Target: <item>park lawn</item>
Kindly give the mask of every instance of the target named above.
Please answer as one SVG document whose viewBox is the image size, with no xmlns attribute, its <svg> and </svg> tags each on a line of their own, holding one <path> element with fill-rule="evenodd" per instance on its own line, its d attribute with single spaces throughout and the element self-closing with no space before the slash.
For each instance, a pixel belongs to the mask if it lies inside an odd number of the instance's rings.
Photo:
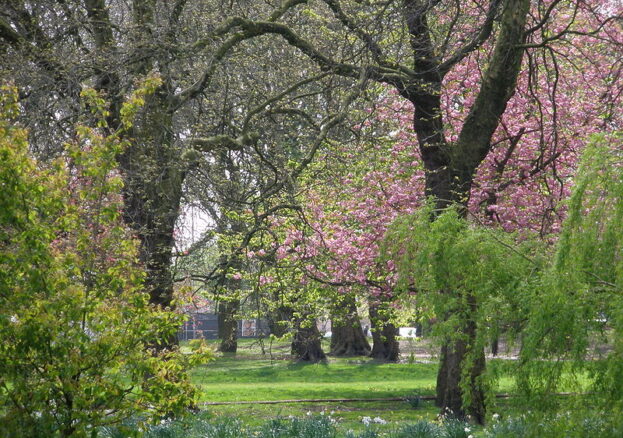
<svg viewBox="0 0 623 438">
<path fill-rule="evenodd" d="M 289 360 L 245 359 L 239 356 L 223 356 L 206 365 L 196 368 L 192 373 L 192 380 L 200 389 L 200 402 L 276 400 L 311 399 L 362 398 L 366 399 L 375 398 L 405 397 L 434 394 L 438 364 L 434 362 L 423 363 L 382 363 L 366 358 L 332 358 L 326 363 L 312 364 L 294 363 Z M 497 391 L 510 391 L 514 382 L 509 376 L 502 376 Z"/>
<path fill-rule="evenodd" d="M 350 399 L 403 398 L 434 394 L 438 362 L 426 361 L 410 363 L 382 363 L 366 358 L 331 358 L 325 363 L 313 364 L 297 363 L 285 358 L 288 345 L 273 345 L 273 360 L 268 355 L 262 356 L 257 341 L 243 340 L 237 355 L 219 355 L 214 361 L 194 369 L 191 374 L 193 383 L 199 387 L 201 407 L 217 418 L 226 417 L 235 417 L 251 427 L 262 425 L 271 418 L 292 416 L 301 418 L 310 415 L 331 415 L 344 429 L 363 430 L 363 417 L 380 418 L 388 423 L 374 426 L 382 430 L 387 430 L 424 419 L 431 421 L 440 413 L 431 401 L 421 401 L 417 409 L 405 401 L 376 401 L 258 404 L 216 405 L 204 405 L 203 402 L 223 402 L 326 399 Z M 496 359 L 488 364 L 498 369 L 499 378 L 494 393 L 513 393 L 513 361 Z M 517 413 L 522 410 L 516 404 L 519 400 L 505 399 L 496 401 L 490 412 Z"/>
<path fill-rule="evenodd" d="M 294 363 L 288 360 L 246 359 L 244 355 L 218 357 L 215 361 L 193 370 L 192 380 L 200 389 L 200 402 L 313 399 L 405 397 L 416 395 L 433 395 L 437 368 L 436 363 L 386 364 L 363 358 L 332 358 L 325 364 L 310 364 Z M 422 418 L 433 420 L 439 411 L 432 403 L 423 402 L 417 410 L 405 401 L 391 401 L 385 402 L 372 401 L 366 402 L 289 403 L 265 405 L 257 404 L 201 406 L 216 417 L 236 417 L 250 426 L 259 426 L 271 418 L 295 416 L 299 418 L 323 413 L 332 416 L 345 429 L 361 430 L 364 426 L 361 420 L 365 417 L 379 417 L 389 423 L 376 426 L 381 430 L 395 427 L 400 424 L 415 422 Z"/>
<path fill-rule="evenodd" d="M 311 364 L 293 363 L 289 361 L 251 360 L 238 359 L 231 357 L 223 357 L 207 365 L 195 369 L 192 374 L 193 382 L 201 388 L 201 401 L 236 401 L 349 398 L 374 398 L 405 397 L 413 395 L 433 394 L 436 376 L 437 363 L 392 364 L 380 363 L 367 359 L 331 359 L 325 364 Z"/>
</svg>

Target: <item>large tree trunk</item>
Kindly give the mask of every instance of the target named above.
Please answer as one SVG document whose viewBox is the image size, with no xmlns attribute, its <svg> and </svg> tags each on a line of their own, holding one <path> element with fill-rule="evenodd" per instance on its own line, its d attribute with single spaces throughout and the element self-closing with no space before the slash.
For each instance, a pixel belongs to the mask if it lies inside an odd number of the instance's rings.
<svg viewBox="0 0 623 438">
<path fill-rule="evenodd" d="M 130 145 L 118 160 L 124 177 L 124 198 L 125 204 L 124 219 L 134 229 L 141 243 L 139 256 L 146 269 L 146 286 L 152 304 L 166 308 L 172 307 L 173 293 L 173 282 L 170 268 L 174 243 L 174 228 L 179 212 L 184 174 L 178 163 L 179 149 L 173 144 L 172 133 L 172 119 L 166 108 L 166 96 L 158 94 L 148 97 L 144 108 L 135 125 L 135 135 L 137 140 Z"/>
<path fill-rule="evenodd" d="M 369 312 L 372 328 L 371 328 L 373 340 L 372 350 L 370 356 L 378 360 L 393 362 L 398 361 L 399 357 L 399 344 L 396 338 L 398 331 L 394 324 L 390 322 L 390 309 L 386 300 L 380 299 L 376 301 L 370 301 L 369 306 Z"/>
<path fill-rule="evenodd" d="M 269 309 L 267 316 L 267 322 L 271 334 L 279 338 L 284 336 L 289 330 L 293 315 L 293 310 L 290 306 L 283 304 L 278 304 L 275 308 Z M 274 296 L 276 302 L 280 297 Z"/>
<path fill-rule="evenodd" d="M 217 312 L 218 324 L 218 334 L 221 341 L 218 350 L 225 353 L 237 353 L 238 326 L 238 321 L 236 317 L 240 305 L 240 301 L 236 299 L 227 299 L 218 302 Z"/>
<path fill-rule="evenodd" d="M 368 356 L 371 352 L 370 346 L 362 329 L 355 301 L 353 297 L 346 297 L 341 303 L 345 311 L 343 314 L 337 314 L 332 318 L 331 339 L 330 354 L 336 356 Z"/>
<path fill-rule="evenodd" d="M 241 279 L 230 277 L 224 275 L 221 276 L 222 286 L 218 288 L 219 293 L 216 297 L 217 307 L 218 335 L 221 341 L 218 350 L 225 353 L 237 353 L 238 327 L 238 312 L 240 309 L 240 295 L 243 284 Z M 230 261 L 231 268 L 236 272 L 243 269 L 243 263 L 237 256 Z M 234 222 L 230 228 L 237 233 L 239 224 Z"/>
<path fill-rule="evenodd" d="M 483 424 L 485 419 L 485 389 L 479 379 L 485 370 L 486 362 L 483 348 L 475 346 L 476 334 L 476 322 L 470 317 L 463 325 L 464 338 L 448 340 L 441 348 L 440 365 L 437 378 L 436 397 L 436 404 L 444 409 L 448 410 L 458 418 L 465 419 L 469 418 L 479 424 Z M 476 310 L 476 303 L 472 295 L 467 298 L 473 314 Z M 468 363 L 470 367 L 467 381 L 462 380 L 462 371 Z M 463 402 L 463 394 L 467 390 L 470 403 L 466 405 Z"/>
<path fill-rule="evenodd" d="M 322 337 L 317 327 L 315 319 L 310 320 L 305 320 L 297 321 L 295 334 L 292 342 L 291 349 L 293 355 L 300 361 L 315 363 L 326 360 L 326 356 L 322 348 L 321 343 Z"/>
<path fill-rule="evenodd" d="M 180 151 L 173 140 L 173 114 L 169 111 L 170 85 L 164 77 L 164 83 L 153 95 L 146 97 L 146 102 L 135 121 L 132 131 L 127 137 L 130 146 L 118 157 L 120 171 L 123 176 L 124 220 L 134 231 L 140 242 L 139 258 L 146 271 L 145 285 L 151 304 L 164 308 L 171 308 L 173 300 L 173 281 L 170 269 L 174 244 L 174 228 L 178 217 L 185 173 L 179 161 Z M 104 0 L 87 0 L 85 4 L 88 22 L 92 30 L 95 44 L 101 60 L 111 56 L 115 51 L 114 34 L 108 8 Z M 110 102 L 110 112 L 107 121 L 111 130 L 117 130 L 120 126 L 121 117 L 122 81 L 118 72 L 98 68 L 95 85 L 98 90 L 105 92 Z M 133 6 L 133 19 L 137 37 L 144 38 L 151 33 L 154 3 L 136 2 Z M 136 80 L 148 74 L 157 60 L 153 57 L 145 56 L 141 49 L 135 48 L 138 61 L 132 64 L 130 75 Z M 177 337 L 173 335 L 157 348 L 164 348 L 177 342 Z"/>
<path fill-rule="evenodd" d="M 406 18 L 414 54 L 414 68 L 421 83 L 407 84 L 399 88 L 400 93 L 414 104 L 414 127 L 426 173 L 426 193 L 434 198 L 438 211 L 452 204 L 462 205 L 466 211 L 475 172 L 490 150 L 492 136 L 506 107 L 508 101 L 514 92 L 523 54 L 522 44 L 525 38 L 524 31 L 530 0 L 503 0 L 500 29 L 489 66 L 483 78 L 481 88 L 460 132 L 459 137 L 455 144 L 449 145 L 445 139 L 440 102 L 441 83 L 446 72 L 436 63 L 432 47 L 426 13 L 417 0 L 406 0 Z M 468 413 L 478 423 L 483 423 L 485 410 L 483 391 L 478 378 L 485 370 L 484 350 L 476 345 L 476 323 L 469 316 L 456 330 L 462 337 L 446 342 L 442 347 L 437 385 L 437 403 L 444 412 L 450 412 L 456 417 L 465 418 Z M 475 314 L 478 306 L 473 296 L 468 296 L 469 312 Z M 469 403 L 464 406 L 462 387 L 470 392 Z M 469 382 L 461 382 L 461 375 L 469 377 Z"/>
</svg>

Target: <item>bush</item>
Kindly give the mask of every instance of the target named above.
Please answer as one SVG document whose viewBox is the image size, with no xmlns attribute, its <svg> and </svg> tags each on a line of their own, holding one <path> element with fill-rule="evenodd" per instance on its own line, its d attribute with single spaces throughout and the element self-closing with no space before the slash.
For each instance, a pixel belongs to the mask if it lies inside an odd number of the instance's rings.
<svg viewBox="0 0 623 438">
<path fill-rule="evenodd" d="M 120 423 L 126 418 L 138 415 L 147 420 L 182 411 L 193 401 L 193 392 L 185 371 L 192 363 L 177 351 L 156 351 L 156 347 L 177 333 L 180 318 L 167 310 L 151 307 L 142 287 L 143 273 L 137 262 L 137 246 L 121 219 L 121 178 L 115 173 L 116 158 L 125 145 L 116 135 L 105 136 L 96 128 L 77 126 L 78 140 L 66 146 L 66 154 L 45 169 L 28 155 L 27 133 L 11 122 L 18 115 L 17 92 L 7 86 L 0 90 L 0 437 L 51 437 L 88 436 L 101 426 Z M 97 118 L 104 121 L 106 114 L 103 102 L 92 90 L 84 96 Z M 124 106 L 126 115 L 132 113 L 131 106 L 140 105 L 143 95 L 156 87 L 153 79 Z"/>
</svg>

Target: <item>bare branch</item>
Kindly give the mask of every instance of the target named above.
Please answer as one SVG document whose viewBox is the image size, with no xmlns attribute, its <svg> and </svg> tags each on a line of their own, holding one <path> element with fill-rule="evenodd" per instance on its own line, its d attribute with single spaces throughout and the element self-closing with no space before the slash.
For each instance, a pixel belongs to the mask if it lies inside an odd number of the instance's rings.
<svg viewBox="0 0 623 438">
<path fill-rule="evenodd" d="M 485 20 L 482 24 L 480 30 L 471 41 L 456 51 L 452 56 L 442 63 L 439 67 L 442 76 L 446 74 L 451 68 L 462 60 L 472 52 L 480 47 L 491 35 L 493 27 L 493 23 L 502 2 L 501 0 L 492 0 L 489 5 Z"/>
</svg>

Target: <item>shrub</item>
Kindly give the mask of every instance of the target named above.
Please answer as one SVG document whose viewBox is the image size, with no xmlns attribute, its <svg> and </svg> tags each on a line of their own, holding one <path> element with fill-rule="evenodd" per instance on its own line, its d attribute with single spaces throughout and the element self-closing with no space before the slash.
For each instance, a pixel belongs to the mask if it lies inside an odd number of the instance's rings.
<svg viewBox="0 0 623 438">
<path fill-rule="evenodd" d="M 16 91 L 7 86 L 0 89 L 0 437 L 43 436 L 87 436 L 100 426 L 119 423 L 125 418 L 138 415 L 147 420 L 182 411 L 194 399 L 185 369 L 192 364 L 176 351 L 154 351 L 161 342 L 176 334 L 180 319 L 168 310 L 151 307 L 142 288 L 143 273 L 137 262 L 137 246 L 121 219 L 121 177 L 115 173 L 116 157 L 125 146 L 117 135 L 106 136 L 97 128 L 77 126 L 78 140 L 66 146 L 66 154 L 45 169 L 28 155 L 27 133 L 11 122 L 18 114 Z M 104 120 L 107 114 L 101 98 L 92 90 L 83 95 L 97 119 Z M 155 88 L 157 81 L 150 78 L 125 107 L 125 114 L 131 114 L 144 95 Z"/>
</svg>

